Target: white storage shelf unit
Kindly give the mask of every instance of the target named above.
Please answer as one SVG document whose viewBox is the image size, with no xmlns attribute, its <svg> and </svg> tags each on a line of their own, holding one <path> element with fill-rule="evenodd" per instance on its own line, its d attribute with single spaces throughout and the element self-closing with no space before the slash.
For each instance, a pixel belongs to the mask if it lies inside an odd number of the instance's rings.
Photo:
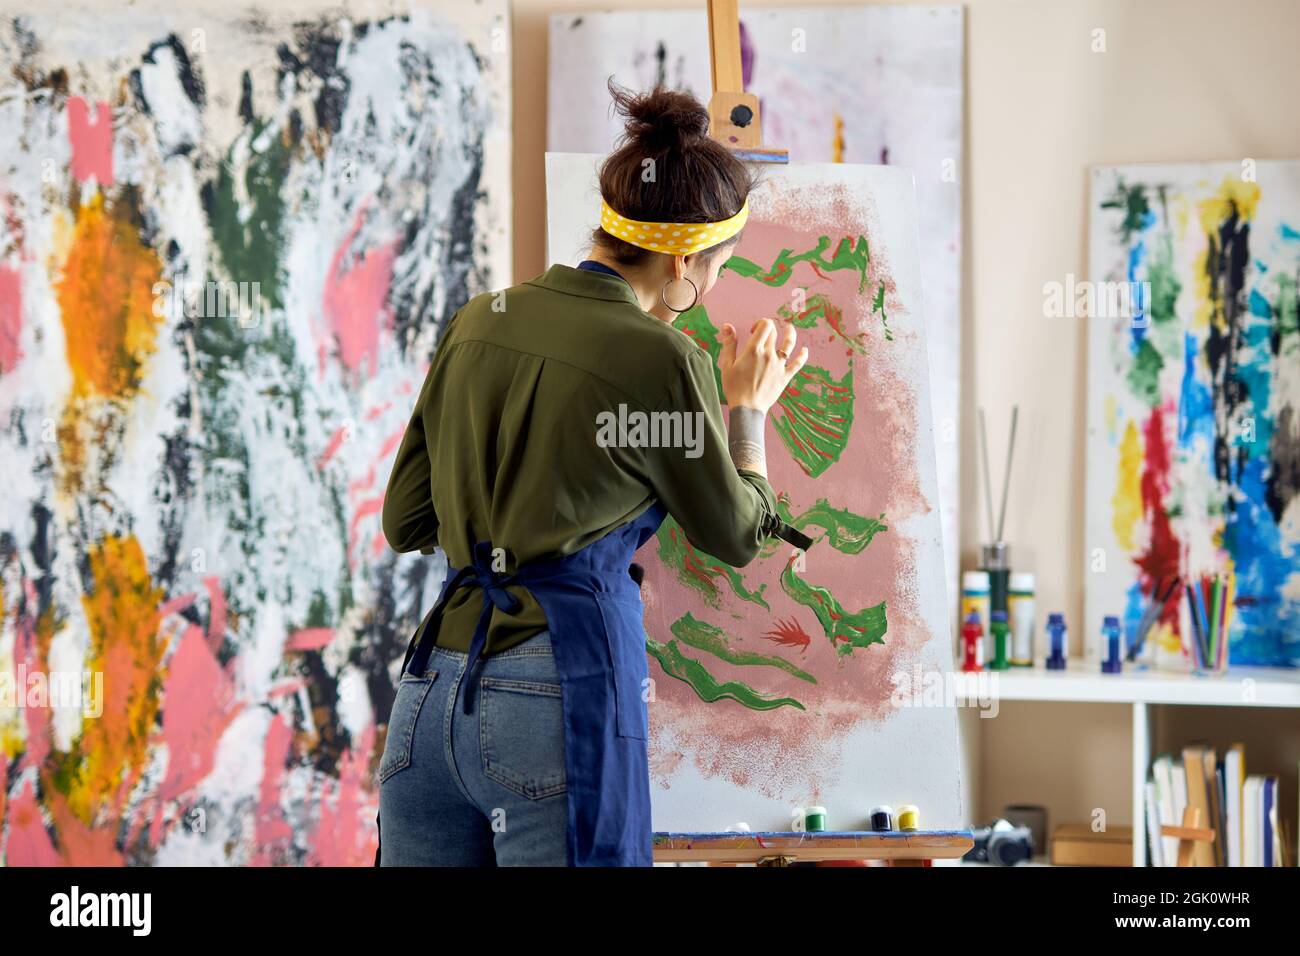
<svg viewBox="0 0 1300 956">
<path fill-rule="evenodd" d="M 1225 674 L 1211 677 L 1133 668 L 1117 675 L 1100 674 L 1096 664 L 1071 659 L 1065 671 L 1051 671 L 1044 668 L 1015 668 L 998 673 L 998 695 L 1001 700 L 1123 703 L 1132 705 L 1132 765 L 1133 866 L 1147 865 L 1144 788 L 1153 757 L 1152 705 L 1300 708 L 1300 671 L 1259 668 L 1230 668 Z"/>
</svg>

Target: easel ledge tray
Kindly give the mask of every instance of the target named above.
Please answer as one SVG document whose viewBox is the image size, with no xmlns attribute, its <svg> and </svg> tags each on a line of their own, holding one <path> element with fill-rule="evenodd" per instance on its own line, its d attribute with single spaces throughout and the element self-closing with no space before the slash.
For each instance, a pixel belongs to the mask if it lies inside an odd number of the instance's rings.
<svg viewBox="0 0 1300 956">
<path fill-rule="evenodd" d="M 816 833 L 772 831 L 750 832 L 657 832 L 653 834 L 653 854 L 656 862 L 712 861 L 723 862 L 752 862 L 768 857 L 778 856 L 810 861 L 875 859 L 888 860 L 958 859 L 973 847 L 973 833 L 969 830 L 934 830 L 930 831 L 825 831 Z"/>
</svg>

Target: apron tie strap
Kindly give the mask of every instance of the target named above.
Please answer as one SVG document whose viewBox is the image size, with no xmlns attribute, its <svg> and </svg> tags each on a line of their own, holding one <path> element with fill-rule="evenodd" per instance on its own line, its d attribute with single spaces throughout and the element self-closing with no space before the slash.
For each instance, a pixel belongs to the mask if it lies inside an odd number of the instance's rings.
<svg viewBox="0 0 1300 956">
<path fill-rule="evenodd" d="M 493 567 L 493 549 L 489 542 L 478 542 L 474 547 L 474 563 L 468 567 L 474 582 L 483 590 L 483 605 L 471 642 L 462 683 L 464 713 L 470 713 L 474 672 L 486 643 L 486 639 L 494 607 L 510 614 L 516 613 L 521 608 L 521 601 L 505 588 L 517 580 L 517 574 L 507 574 L 495 571 Z"/>
</svg>

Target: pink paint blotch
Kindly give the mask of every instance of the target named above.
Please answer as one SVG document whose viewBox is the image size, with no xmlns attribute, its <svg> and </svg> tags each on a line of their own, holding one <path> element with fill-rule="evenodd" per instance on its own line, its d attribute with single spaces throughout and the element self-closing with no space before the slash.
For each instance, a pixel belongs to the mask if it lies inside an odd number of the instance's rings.
<svg viewBox="0 0 1300 956">
<path fill-rule="evenodd" d="M 337 340 L 340 358 L 349 371 L 358 371 L 363 360 L 367 360 L 370 374 L 374 373 L 377 366 L 379 331 L 392 320 L 387 300 L 398 243 L 390 242 L 350 255 L 351 249 L 360 231 L 365 209 L 358 212 L 351 230 L 336 250 L 331 262 L 323 297 L 323 308 L 329 330 Z"/>
<path fill-rule="evenodd" d="M 11 802 L 9 810 L 9 833 L 6 848 L 6 861 L 8 866 L 58 866 L 62 863 L 47 830 L 30 780 L 24 782 L 18 796 Z"/>
<path fill-rule="evenodd" d="M 22 327 L 22 296 L 21 273 L 17 269 L 0 267 L 0 374 L 4 374 L 16 368 L 22 355 L 19 343 Z"/>
<path fill-rule="evenodd" d="M 378 837 L 373 824 L 377 809 L 373 797 L 368 797 L 363 785 L 368 779 L 368 756 L 372 751 L 376 736 L 374 726 L 370 725 L 359 735 L 355 749 L 349 749 L 340 759 L 338 784 L 326 781 L 327 790 L 333 790 L 335 798 L 332 802 L 326 793 L 321 795 L 319 822 L 308 863 L 323 866 L 363 866 L 373 862 Z"/>
<path fill-rule="evenodd" d="M 69 138 L 72 149 L 72 172 L 76 179 L 83 184 L 93 177 L 102 189 L 113 183 L 112 138 L 112 114 L 108 101 L 96 102 L 93 120 L 89 104 L 82 97 L 71 97 L 68 102 L 68 126 Z"/>
<path fill-rule="evenodd" d="M 286 644 L 286 650 L 302 651 L 318 650 L 327 646 L 334 636 L 333 628 L 320 627 L 303 629 L 294 632 L 289 638 Z"/>
<path fill-rule="evenodd" d="M 267 866 L 285 862 L 285 856 L 292 843 L 293 831 L 284 814 L 280 802 L 293 731 L 278 713 L 272 720 L 266 735 L 263 754 L 263 774 L 255 816 L 255 842 L 259 850 L 251 861 L 253 865 Z"/>
<path fill-rule="evenodd" d="M 163 736 L 167 745 L 168 757 L 166 776 L 160 788 L 160 797 L 166 801 L 178 799 L 201 783 L 212 771 L 220 738 L 239 711 L 232 682 L 215 659 L 209 643 L 200 627 L 192 626 L 187 629 L 170 661 L 164 691 Z"/>
</svg>

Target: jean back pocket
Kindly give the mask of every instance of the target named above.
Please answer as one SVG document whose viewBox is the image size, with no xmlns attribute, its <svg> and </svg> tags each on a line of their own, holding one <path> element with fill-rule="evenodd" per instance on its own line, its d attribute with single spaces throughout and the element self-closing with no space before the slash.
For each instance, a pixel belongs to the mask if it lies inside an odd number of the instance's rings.
<svg viewBox="0 0 1300 956">
<path fill-rule="evenodd" d="M 437 676 L 437 670 L 429 670 L 422 678 L 403 672 L 389 720 L 384 752 L 380 764 L 378 776 L 381 784 L 393 774 L 409 766 L 411 762 L 414 734 L 422 706 Z"/>
<path fill-rule="evenodd" d="M 484 775 L 517 794 L 533 801 L 566 792 L 564 720 L 561 688 L 559 684 L 546 681 L 485 676 L 480 679 L 480 746 Z"/>
</svg>

